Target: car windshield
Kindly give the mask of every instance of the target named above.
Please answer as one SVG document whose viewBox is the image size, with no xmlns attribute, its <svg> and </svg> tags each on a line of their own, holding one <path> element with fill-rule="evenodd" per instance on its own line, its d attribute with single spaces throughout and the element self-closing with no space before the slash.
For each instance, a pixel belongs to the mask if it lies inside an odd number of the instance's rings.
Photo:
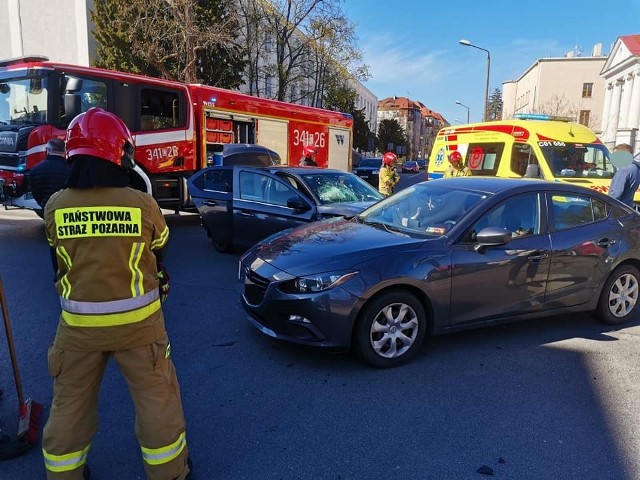
<svg viewBox="0 0 640 480">
<path fill-rule="evenodd" d="M 469 211 L 478 204 L 488 198 L 490 194 L 483 192 L 461 189 L 444 188 L 434 185 L 435 182 L 423 182 L 406 188 L 369 208 L 359 215 L 359 219 L 364 223 L 379 225 L 414 236 L 437 237 L 444 235 Z"/>
<path fill-rule="evenodd" d="M 553 141 L 540 141 L 538 143 L 543 154 L 551 168 L 555 177 L 585 177 L 612 178 L 616 170 L 609 160 L 609 154 L 607 148 L 601 144 L 584 144 Z"/>
<path fill-rule="evenodd" d="M 38 77 L 23 77 L 17 78 L 0 79 L 0 125 L 31 124 L 40 124 L 45 123 L 47 110 L 47 97 L 46 78 Z"/>
<path fill-rule="evenodd" d="M 305 173 L 301 175 L 305 182 L 322 204 L 326 204 L 367 201 L 377 201 L 383 198 L 381 194 L 369 184 L 355 175 L 342 172 L 328 173 Z"/>
<path fill-rule="evenodd" d="M 382 159 L 374 158 L 365 158 L 359 163 L 358 167 L 370 167 L 379 168 L 382 164 Z"/>
</svg>

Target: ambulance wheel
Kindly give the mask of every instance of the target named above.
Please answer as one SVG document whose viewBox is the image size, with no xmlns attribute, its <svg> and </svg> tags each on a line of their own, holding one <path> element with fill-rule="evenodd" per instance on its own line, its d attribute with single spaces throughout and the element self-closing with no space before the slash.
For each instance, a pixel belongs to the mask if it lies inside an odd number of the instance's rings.
<svg viewBox="0 0 640 480">
<path fill-rule="evenodd" d="M 360 315 L 356 327 L 354 341 L 359 353 L 367 363 L 378 368 L 389 368 L 401 365 L 411 360 L 418 354 L 424 339 L 427 325 L 424 307 L 416 297 L 407 291 L 399 290 L 390 290 L 373 299 L 365 306 Z"/>
<path fill-rule="evenodd" d="M 601 293 L 598 305 L 596 312 L 598 317 L 605 323 L 611 325 L 617 325 L 625 323 L 633 318 L 638 308 L 640 297 L 640 273 L 637 268 L 631 265 L 623 265 L 615 270 L 608 278 Z"/>
</svg>

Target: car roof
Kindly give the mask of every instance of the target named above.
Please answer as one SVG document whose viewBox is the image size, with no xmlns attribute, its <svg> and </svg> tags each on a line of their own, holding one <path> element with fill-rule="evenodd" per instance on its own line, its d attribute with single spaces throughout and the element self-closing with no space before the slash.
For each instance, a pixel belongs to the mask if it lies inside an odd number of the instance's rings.
<svg viewBox="0 0 640 480">
<path fill-rule="evenodd" d="M 589 191 L 592 195 L 608 197 L 599 192 L 580 185 L 575 185 L 563 182 L 553 182 L 540 179 L 516 178 L 480 177 L 468 176 L 470 177 L 464 177 L 444 178 L 426 181 L 447 188 L 462 188 L 472 190 L 476 190 L 496 194 L 503 191 L 517 189 L 522 189 L 523 191 L 540 190 L 551 190 L 560 191 L 578 194 L 585 193 L 585 189 Z"/>
<path fill-rule="evenodd" d="M 344 171 L 342 170 L 325 168 L 309 166 L 297 166 L 277 165 L 273 165 L 275 166 L 263 167 L 273 173 L 280 172 L 286 172 L 300 175 L 301 174 L 306 174 L 310 173 L 319 174 L 327 174 L 354 175 L 353 173 Z"/>
<path fill-rule="evenodd" d="M 223 156 L 234 155 L 240 153 L 265 153 L 275 158 L 279 158 L 278 153 L 263 146 L 255 144 L 245 144 L 233 143 L 231 144 L 224 144 L 222 152 Z"/>
</svg>

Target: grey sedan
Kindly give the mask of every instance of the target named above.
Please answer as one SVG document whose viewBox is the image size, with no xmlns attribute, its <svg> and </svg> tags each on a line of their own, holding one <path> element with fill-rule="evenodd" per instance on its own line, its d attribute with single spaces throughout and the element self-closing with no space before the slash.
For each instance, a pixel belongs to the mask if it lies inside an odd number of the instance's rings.
<svg viewBox="0 0 640 480">
<path fill-rule="evenodd" d="M 623 204 L 596 191 L 577 186 L 533 180 L 468 177 L 423 182 L 403 190 L 378 203 L 351 219 L 336 219 L 298 228 L 258 243 L 241 257 L 240 271 L 244 286 L 242 302 L 253 325 L 269 336 L 296 343 L 345 350 L 352 348 L 375 367 L 394 367 L 415 357 L 425 336 L 493 324 L 578 311 L 592 311 L 604 322 L 617 325 L 633 319 L 638 307 L 640 272 L 640 215 Z"/>
</svg>

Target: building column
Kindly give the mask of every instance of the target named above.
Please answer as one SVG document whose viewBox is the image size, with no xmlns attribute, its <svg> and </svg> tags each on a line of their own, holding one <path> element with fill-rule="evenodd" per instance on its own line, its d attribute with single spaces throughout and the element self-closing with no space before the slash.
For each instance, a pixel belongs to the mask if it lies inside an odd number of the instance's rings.
<svg viewBox="0 0 640 480">
<path fill-rule="evenodd" d="M 608 82 L 605 86 L 605 90 L 604 105 L 602 113 L 601 124 L 601 135 L 603 136 L 603 140 L 607 138 L 608 130 L 608 121 L 610 114 L 611 104 L 613 92 L 613 84 Z"/>
<path fill-rule="evenodd" d="M 629 128 L 633 128 L 640 129 L 640 68 L 636 68 L 634 72 L 632 72 L 633 78 L 634 76 L 630 102 L 629 111 L 628 123 L 627 124 Z"/>
<path fill-rule="evenodd" d="M 618 128 L 625 128 L 630 127 L 629 120 L 629 114 L 631 97 L 633 85 L 633 73 L 628 73 L 623 79 L 622 86 L 621 84 L 622 92 Z"/>
<path fill-rule="evenodd" d="M 614 145 L 615 145 L 617 137 L 617 133 L 619 122 L 622 87 L 623 80 L 619 79 L 614 82 L 612 101 L 611 102 L 610 113 L 608 117 L 607 137 L 607 141 Z"/>
</svg>

